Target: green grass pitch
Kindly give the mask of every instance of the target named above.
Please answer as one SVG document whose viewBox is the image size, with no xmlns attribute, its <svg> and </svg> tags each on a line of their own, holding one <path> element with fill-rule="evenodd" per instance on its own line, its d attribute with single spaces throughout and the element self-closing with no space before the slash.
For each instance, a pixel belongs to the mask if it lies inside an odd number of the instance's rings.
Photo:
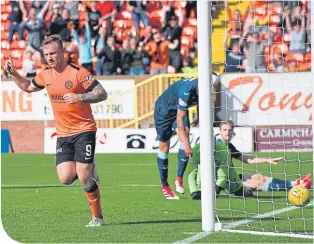
<svg viewBox="0 0 314 244">
<path fill-rule="evenodd" d="M 10 154 L 2 156 L 2 222 L 5 230 L 12 239 L 24 243 L 161 243 L 171 243 L 189 238 L 201 231 L 201 211 L 200 201 L 192 201 L 187 193 L 178 201 L 165 200 L 160 191 L 158 173 L 156 163 L 155 154 L 97 154 L 97 166 L 101 177 L 100 188 L 105 221 L 105 227 L 89 229 L 84 226 L 90 221 L 89 207 L 82 190 L 77 183 L 69 187 L 65 187 L 60 184 L 56 175 L 54 155 L 30 154 Z M 262 214 L 290 207 L 287 203 L 287 192 L 255 192 L 256 198 L 244 200 L 239 198 L 224 196 L 217 198 L 217 213 L 222 223 L 230 224 Z M 236 229 L 241 230 L 289 232 L 313 235 L 313 206 L 308 206 L 259 219 L 237 226 Z M 313 172 L 313 162 L 311 153 L 264 153 L 263 156 L 285 156 L 286 162 L 281 161 L 276 165 L 251 165 L 243 164 L 243 173 L 250 173 L 259 172 L 268 175 L 271 170 L 273 177 L 284 179 L 295 180 L 299 174 L 304 175 L 309 172 Z M 312 239 L 296 239 L 289 237 L 264 236 L 224 232 L 216 232 L 196 241 L 206 243 L 250 243 L 254 242 L 277 243 L 299 243 L 303 242 L 312 243 Z M 170 154 L 169 181 L 173 187 L 177 166 L 176 154 Z M 242 171 L 242 163 L 234 162 L 238 172 Z"/>
</svg>

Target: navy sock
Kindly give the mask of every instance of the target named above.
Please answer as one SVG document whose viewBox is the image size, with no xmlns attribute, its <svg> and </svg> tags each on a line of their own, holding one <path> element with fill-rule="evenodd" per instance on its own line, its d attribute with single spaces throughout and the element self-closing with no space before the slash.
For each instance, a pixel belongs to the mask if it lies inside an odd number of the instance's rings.
<svg viewBox="0 0 314 244">
<path fill-rule="evenodd" d="M 160 179 L 163 186 L 168 186 L 168 180 L 167 182 L 168 176 L 168 156 L 167 154 L 162 152 L 158 152 L 157 160 L 158 168 L 160 176 Z"/>
<path fill-rule="evenodd" d="M 270 178 L 268 182 L 266 180 L 263 191 L 280 191 L 287 190 L 291 189 L 294 185 L 294 183 L 295 182 L 291 181 L 282 180 L 274 178 Z"/>
<path fill-rule="evenodd" d="M 178 152 L 178 169 L 177 176 L 183 177 L 185 171 L 188 163 L 188 159 L 190 159 L 185 155 L 184 146 L 182 142 L 182 146 L 180 142 L 180 148 Z"/>
</svg>

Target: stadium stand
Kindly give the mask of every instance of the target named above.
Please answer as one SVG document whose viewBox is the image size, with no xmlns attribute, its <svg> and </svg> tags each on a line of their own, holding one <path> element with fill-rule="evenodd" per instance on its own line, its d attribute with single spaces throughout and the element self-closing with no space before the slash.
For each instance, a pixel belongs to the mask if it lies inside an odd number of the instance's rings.
<svg viewBox="0 0 314 244">
<path fill-rule="evenodd" d="M 193 63 L 192 67 L 197 64 L 197 34 L 196 3 L 192 1 L 143 1 L 139 2 L 133 1 L 82 1 L 77 3 L 78 18 L 70 3 L 75 1 L 50 1 L 43 2 L 37 1 L 24 1 L 22 7 L 14 1 L 3 0 L 1 4 L 1 58 L 3 62 L 10 53 L 21 70 L 20 64 L 30 43 L 28 31 L 24 29 L 22 41 L 17 32 L 12 33 L 12 42 L 10 42 L 10 31 L 15 23 L 16 18 L 20 18 L 24 21 L 29 21 L 28 15 L 34 8 L 37 14 L 35 19 L 44 21 L 44 27 L 40 32 L 40 38 L 42 39 L 51 32 L 52 24 L 64 27 L 60 33 L 66 39 L 65 46 L 67 58 L 74 62 L 78 62 L 78 46 L 70 32 L 73 27 L 77 30 L 79 35 L 84 35 L 86 20 L 92 25 L 93 37 L 92 42 L 93 50 L 92 57 L 93 72 L 96 73 L 96 62 L 102 60 L 95 52 L 95 42 L 98 38 L 98 28 L 104 28 L 106 33 L 100 53 L 105 50 L 107 37 L 113 37 L 118 59 L 121 55 L 123 41 L 136 38 L 137 47 L 132 46 L 134 54 L 140 52 L 144 69 L 146 74 L 150 73 L 150 63 L 159 52 L 159 47 L 153 54 L 144 48 L 146 44 L 152 41 L 155 33 L 161 33 L 161 41 L 167 39 L 165 33 L 174 15 L 180 28 L 180 36 L 178 45 L 180 56 L 180 67 L 176 64 L 176 68 L 169 63 L 167 69 L 162 69 L 163 73 L 182 72 L 183 60 L 187 57 L 192 57 Z M 233 43 L 238 40 L 240 46 L 240 54 L 244 56 L 238 71 L 245 72 L 271 72 L 306 71 L 310 69 L 310 54 L 311 48 L 310 43 L 311 25 L 309 19 L 309 1 L 214 1 L 212 11 L 213 21 L 212 44 L 215 51 L 213 57 L 213 70 L 222 74 L 226 67 L 226 56 Z M 128 70 L 123 70 L 118 60 L 117 69 L 121 72 L 112 72 L 112 74 L 128 74 Z M 43 65 L 42 58 L 34 56 L 37 70 Z M 261 52 L 250 55 L 250 51 L 256 51 L 252 46 L 259 46 Z M 226 34 L 227 38 L 227 50 L 222 46 Z M 100 13 L 102 17 L 95 20 L 94 13 Z M 249 61 L 258 57 L 258 63 L 253 64 Z M 169 47 L 174 44 L 173 37 L 169 42 Z M 297 46 L 302 43 L 302 50 Z M 2 78 L 6 77 L 2 70 Z M 268 44 L 259 45 L 263 42 Z M 67 7 L 69 11 L 64 11 Z"/>
</svg>

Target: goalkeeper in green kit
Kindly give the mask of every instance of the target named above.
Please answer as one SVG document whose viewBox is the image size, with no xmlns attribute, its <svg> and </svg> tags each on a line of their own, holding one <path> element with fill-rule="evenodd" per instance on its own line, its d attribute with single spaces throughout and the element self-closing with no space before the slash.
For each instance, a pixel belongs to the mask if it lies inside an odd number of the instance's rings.
<svg viewBox="0 0 314 244">
<path fill-rule="evenodd" d="M 261 174 L 245 175 L 239 175 L 235 170 L 232 162 L 232 158 L 235 158 L 249 164 L 267 163 L 272 164 L 277 164 L 277 161 L 282 160 L 284 157 L 272 158 L 262 158 L 249 156 L 245 155 L 238 151 L 230 141 L 234 135 L 234 126 L 232 121 L 220 122 L 219 128 L 220 128 L 219 134 L 216 138 L 215 151 L 215 164 L 216 178 L 215 187 L 217 195 L 223 190 L 230 194 L 233 194 L 237 196 L 248 197 L 254 196 L 252 190 L 270 191 L 273 190 L 289 190 L 295 185 L 302 184 L 309 188 L 311 183 L 310 174 L 302 178 L 295 181 L 287 181 L 265 176 Z M 188 183 L 192 197 L 195 200 L 201 199 L 200 159 L 200 145 L 196 144 L 193 149 L 192 156 L 189 161 L 187 170 L 188 174 Z"/>
</svg>

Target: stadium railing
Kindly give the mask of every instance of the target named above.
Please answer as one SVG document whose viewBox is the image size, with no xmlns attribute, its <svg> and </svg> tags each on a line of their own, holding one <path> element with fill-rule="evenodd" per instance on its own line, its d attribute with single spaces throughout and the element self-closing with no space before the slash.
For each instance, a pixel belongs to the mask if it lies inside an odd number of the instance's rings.
<svg viewBox="0 0 314 244">
<path fill-rule="evenodd" d="M 174 82 L 182 78 L 188 78 L 197 76 L 197 73 L 192 74 L 162 74 L 151 77 L 137 84 L 132 88 L 126 90 L 113 96 L 108 99 L 109 105 L 109 112 L 110 116 L 109 123 L 106 127 L 113 128 L 139 128 L 141 121 L 152 118 L 154 109 L 154 103 L 157 99 L 168 86 Z M 113 106 L 114 101 L 131 92 L 135 93 L 134 94 L 134 104 L 135 112 L 134 119 L 130 120 L 118 120 L 113 118 Z M 192 121 L 193 115 L 196 111 L 194 107 L 190 109 L 190 118 Z"/>
</svg>

